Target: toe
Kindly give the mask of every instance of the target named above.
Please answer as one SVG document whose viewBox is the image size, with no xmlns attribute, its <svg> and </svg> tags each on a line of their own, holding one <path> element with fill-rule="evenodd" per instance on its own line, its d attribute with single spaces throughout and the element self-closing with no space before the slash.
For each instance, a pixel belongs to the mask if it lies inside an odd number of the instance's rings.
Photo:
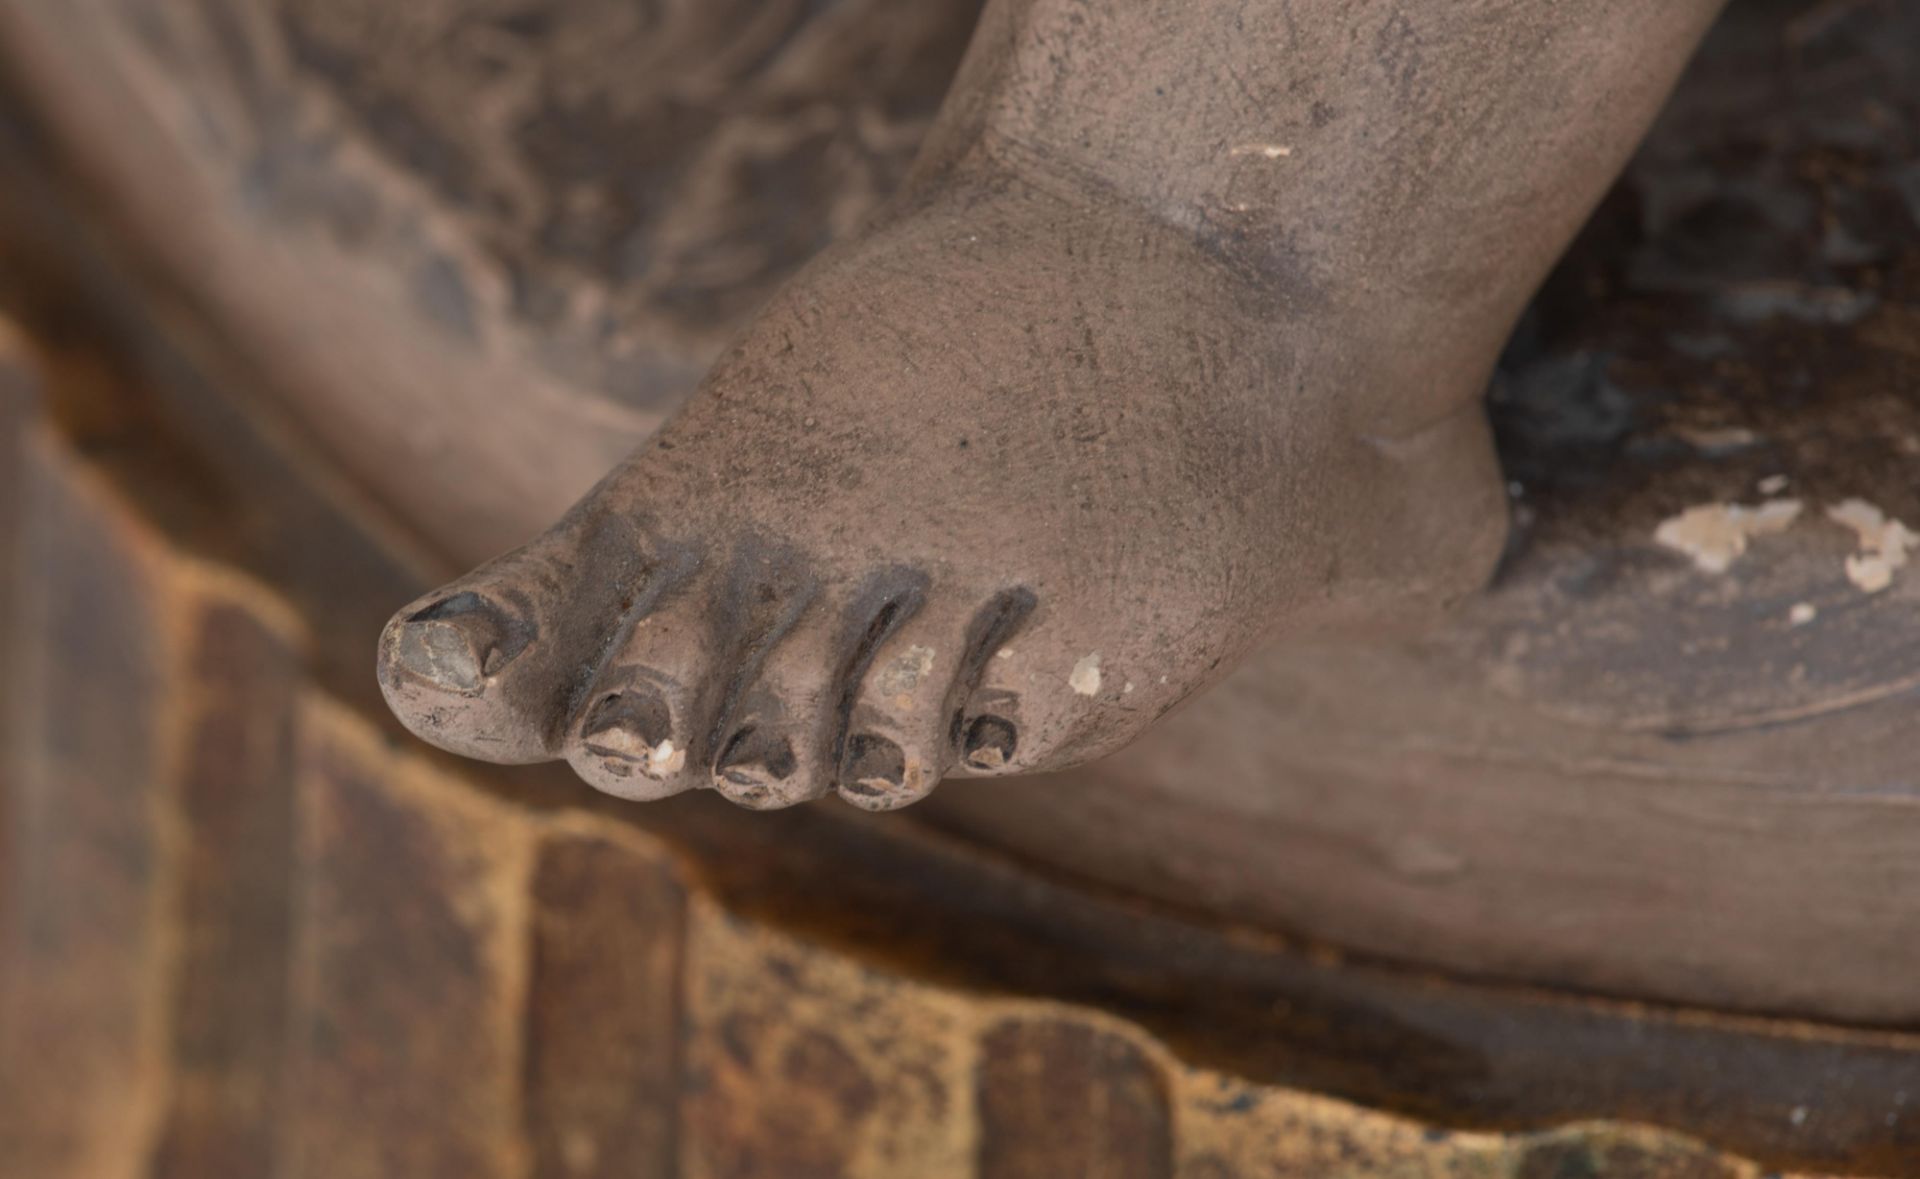
<svg viewBox="0 0 1920 1179">
<path fill-rule="evenodd" d="M 722 754 L 756 755 L 773 770 L 786 769 L 786 760 L 777 749 L 760 749 L 753 741 L 727 743 L 742 688 L 756 678 L 770 650 L 794 630 L 819 595 L 817 584 L 804 563 L 785 550 L 754 542 L 739 546 L 724 567 L 698 576 L 627 619 L 609 647 L 611 653 L 580 700 L 565 755 L 582 778 L 607 793 L 631 799 L 654 799 L 712 783 L 712 769 Z"/>
<path fill-rule="evenodd" d="M 699 710 L 686 676 L 696 670 L 685 665 L 686 651 L 672 642 L 641 642 L 629 647 L 625 657 L 640 661 L 609 669 L 597 682 L 565 747 L 566 758 L 582 779 L 603 792 L 627 799 L 650 800 L 670 796 L 694 784 L 687 771 L 690 764 L 698 765 L 695 735 Z"/>
<path fill-rule="evenodd" d="M 1022 589 L 992 597 L 984 606 L 971 597 L 934 595 L 936 599 L 881 647 L 863 679 L 850 715 L 849 733 L 836 787 L 843 799 L 867 810 L 893 809 L 924 797 L 950 768 L 967 734 L 965 707 L 978 686 L 986 660 L 1012 637 L 1033 607 L 1033 596 Z"/>
<path fill-rule="evenodd" d="M 495 602 L 470 590 L 450 594 L 420 609 L 403 613 L 391 627 L 393 669 L 427 688 L 449 695 L 472 696 L 481 690 L 486 676 L 500 672 L 526 649 L 532 638 L 532 626 Z"/>
<path fill-rule="evenodd" d="M 924 579 L 909 571 L 886 571 L 843 599 L 821 599 L 766 651 L 757 669 L 744 680 L 727 718 L 713 770 L 713 787 L 738 804 L 758 809 L 788 806 L 831 792 L 849 748 L 849 713 L 875 656 L 921 607 Z"/>
<path fill-rule="evenodd" d="M 568 710 L 567 687 L 603 636 L 600 621 L 665 574 L 665 566 L 636 560 L 631 536 L 608 539 L 606 527 L 583 529 L 574 521 L 526 546 L 405 607 L 387 624 L 380 642 L 377 679 L 394 714 L 417 736 L 452 752 L 495 762 L 520 763 L 550 759 Z"/>
<path fill-rule="evenodd" d="M 957 743 L 958 771 L 970 776 L 999 776 L 1060 769 L 1112 746 L 1118 734 L 1128 730 L 1135 690 L 1134 674 L 1123 660 L 1108 656 L 1090 644 L 1069 642 L 1050 632 L 1045 619 L 1036 615 L 1024 633 L 995 641 L 960 712 Z"/>
<path fill-rule="evenodd" d="M 414 734 L 452 753 L 513 764 L 548 758 L 547 729 L 537 712 L 545 650 L 540 623 L 526 595 L 516 591 L 510 566 L 501 570 L 502 576 L 475 575 L 407 607 L 390 620 L 381 639 L 378 668 L 380 686 L 392 711 Z"/>
<path fill-rule="evenodd" d="M 722 673 L 728 661 L 716 651 L 716 625 L 704 607 L 711 597 L 711 587 L 698 580 L 668 599 L 651 603 L 620 622 L 601 666 L 591 674 L 587 690 L 579 698 L 562 752 L 579 776 L 605 793 L 637 801 L 663 798 L 699 784 L 698 769 L 708 747 L 703 720 L 714 713 L 714 678 Z"/>
<path fill-rule="evenodd" d="M 820 605 L 811 611 L 771 649 L 738 698 L 718 746 L 710 785 L 733 802 L 754 809 L 776 809 L 819 797 L 832 787 L 827 769 L 835 736 L 832 723 L 838 691 L 831 672 L 840 650 L 840 626 L 832 613 Z"/>
</svg>

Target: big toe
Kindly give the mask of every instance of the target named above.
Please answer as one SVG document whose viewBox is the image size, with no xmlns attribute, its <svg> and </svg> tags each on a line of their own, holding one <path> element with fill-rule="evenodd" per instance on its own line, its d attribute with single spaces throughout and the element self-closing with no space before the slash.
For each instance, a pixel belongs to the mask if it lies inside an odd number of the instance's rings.
<svg viewBox="0 0 1920 1179">
<path fill-rule="evenodd" d="M 484 581 L 464 587 L 459 582 L 406 607 L 389 621 L 380 640 L 378 678 L 389 707 L 409 730 L 436 746 L 463 755 L 497 762 L 516 763 L 544 760 L 549 745 L 534 715 L 525 707 L 527 692 L 513 690 L 525 678 L 526 665 L 539 662 L 544 643 L 540 624 L 523 596 Z"/>
<path fill-rule="evenodd" d="M 564 525 L 527 547 L 503 557 L 405 607 L 388 622 L 379 642 L 377 677 L 389 707 L 410 731 L 433 745 L 462 755 L 504 764 L 551 760 L 571 709 L 571 696 L 582 666 L 604 642 L 608 621 L 664 574 L 660 562 L 649 565 L 626 558 L 609 562 L 604 555 L 620 549 L 593 530 Z"/>
</svg>

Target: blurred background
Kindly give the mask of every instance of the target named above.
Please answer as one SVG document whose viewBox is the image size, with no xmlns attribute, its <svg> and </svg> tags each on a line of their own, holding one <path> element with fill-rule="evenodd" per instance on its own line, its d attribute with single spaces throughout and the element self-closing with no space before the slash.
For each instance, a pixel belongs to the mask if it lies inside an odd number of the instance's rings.
<svg viewBox="0 0 1920 1179">
<path fill-rule="evenodd" d="M 726 339 L 784 277 L 884 201 L 913 157 L 977 16 L 971 0 L 13 0 L 0 9 L 0 1174 L 7 1179 L 298 1176 L 1597 1176 L 1920 1175 L 1920 812 L 1910 760 L 1917 614 L 1905 583 L 1868 598 L 1842 577 L 1837 535 L 1782 541 L 1750 573 L 1765 614 L 1678 582 L 1648 551 L 1657 522 L 1690 504 L 1753 501 L 1768 484 L 1920 520 L 1920 6 L 1895 0 L 1735 0 L 1640 155 L 1520 323 L 1491 393 L 1518 524 L 1501 585 L 1450 631 L 1391 649 L 1319 654 L 1381 671 L 1346 747 L 1313 743 L 1342 700 L 1316 697 L 1312 664 L 1261 663 L 1125 759 L 1048 782 L 955 783 L 925 806 L 879 820 L 833 804 L 758 816 L 700 796 L 639 808 L 598 798 L 561 771 L 458 764 L 406 737 L 381 708 L 370 664 L 387 613 L 442 577 L 531 535 L 673 410 Z M 1412 739 L 1459 718 L 1488 727 L 1540 711 L 1518 743 L 1566 755 L 1539 772 L 1431 756 Z M 1270 725 L 1289 750 L 1198 783 L 1181 769 L 1192 745 Z M 1477 671 L 1524 636 L 1501 681 Z M 1783 625 L 1797 602 L 1818 603 L 1818 626 Z"/>
</svg>

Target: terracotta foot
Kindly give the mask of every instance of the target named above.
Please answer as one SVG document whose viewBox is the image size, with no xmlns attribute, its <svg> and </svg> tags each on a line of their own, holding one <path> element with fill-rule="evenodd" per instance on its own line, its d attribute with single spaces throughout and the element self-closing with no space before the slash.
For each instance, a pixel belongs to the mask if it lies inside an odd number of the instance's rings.
<svg viewBox="0 0 1920 1179">
<path fill-rule="evenodd" d="M 1106 12 L 1058 0 L 992 5 L 906 190 L 866 233 L 818 258 L 769 304 L 678 417 L 539 539 L 404 609 L 383 636 L 379 674 L 390 704 L 414 733 L 451 751 L 509 763 L 563 757 L 600 790 L 639 800 L 708 785 L 747 807 L 780 807 L 835 791 L 857 806 L 885 810 L 921 798 L 950 770 L 992 775 L 1056 769 L 1116 750 L 1263 640 L 1337 622 L 1395 623 L 1445 605 L 1485 579 L 1505 535 L 1505 501 L 1478 398 L 1511 319 L 1630 147 L 1667 80 L 1639 74 L 1629 43 L 1667 6 L 1610 3 L 1603 18 L 1541 5 L 1443 4 L 1443 27 L 1413 27 L 1389 4 L 1323 5 L 1296 21 L 1286 4 L 1183 3 Z M 1489 74 L 1487 53 L 1522 33 L 1545 48 Z M 1531 154 L 1523 174 L 1493 161 L 1520 149 Z"/>
</svg>

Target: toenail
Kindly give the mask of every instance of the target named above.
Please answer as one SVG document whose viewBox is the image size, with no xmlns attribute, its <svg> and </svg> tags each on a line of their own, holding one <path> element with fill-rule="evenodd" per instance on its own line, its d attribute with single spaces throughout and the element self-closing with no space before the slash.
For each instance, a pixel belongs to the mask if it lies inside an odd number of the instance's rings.
<svg viewBox="0 0 1920 1179">
<path fill-rule="evenodd" d="M 984 714 L 973 721 L 966 735 L 964 760 L 972 769 L 991 770 L 1002 768 L 1011 760 L 1017 744 L 1017 734 L 1013 725 L 1003 718 Z"/>
<path fill-rule="evenodd" d="M 582 740 L 588 751 L 600 756 L 632 763 L 643 773 L 657 779 L 677 772 L 685 765 L 686 751 L 671 740 L 671 715 L 666 702 L 656 694 L 642 690 L 630 690 L 606 697 L 593 707 L 582 727 Z"/>
<path fill-rule="evenodd" d="M 899 745 L 889 739 L 869 734 L 854 736 L 849 743 L 841 787 L 842 792 L 869 798 L 881 798 L 898 792 L 905 783 L 906 767 L 904 754 Z"/>
<path fill-rule="evenodd" d="M 471 694 L 479 691 L 485 679 L 499 672 L 525 649 L 531 639 L 531 628 L 512 619 L 477 594 L 466 592 L 454 595 L 405 618 L 394 631 L 394 658 L 399 667 L 409 674 L 450 691 Z"/>
<path fill-rule="evenodd" d="M 783 781 L 793 774 L 798 765 L 790 743 L 785 737 L 749 727 L 741 730 L 730 739 L 715 766 L 715 774 L 735 785 L 747 788 L 766 788 Z M 736 801 L 750 801 L 743 796 L 736 796 Z"/>
</svg>

